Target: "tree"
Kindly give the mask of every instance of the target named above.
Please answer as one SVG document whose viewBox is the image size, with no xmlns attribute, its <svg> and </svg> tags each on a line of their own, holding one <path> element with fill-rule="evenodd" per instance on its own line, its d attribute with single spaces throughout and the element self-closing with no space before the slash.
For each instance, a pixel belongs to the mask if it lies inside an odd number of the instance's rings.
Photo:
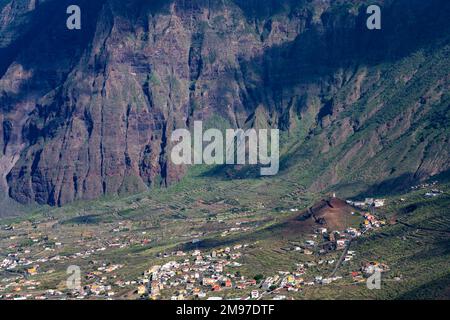
<svg viewBox="0 0 450 320">
<path fill-rule="evenodd" d="M 264 275 L 262 274 L 258 274 L 254 276 L 254 280 L 257 280 L 255 281 L 260 282 L 264 277 Z"/>
</svg>

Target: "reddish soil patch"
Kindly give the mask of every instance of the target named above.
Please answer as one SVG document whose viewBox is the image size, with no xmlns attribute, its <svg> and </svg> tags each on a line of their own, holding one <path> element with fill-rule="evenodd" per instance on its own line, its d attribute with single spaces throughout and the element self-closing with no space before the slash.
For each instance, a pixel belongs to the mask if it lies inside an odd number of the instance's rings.
<svg viewBox="0 0 450 320">
<path fill-rule="evenodd" d="M 345 201 L 335 198 L 328 200 L 323 200 L 313 207 L 312 211 L 313 211 L 315 217 L 320 219 L 324 219 L 324 225 L 330 229 L 335 230 L 343 230 L 349 227 L 353 219 L 351 213 L 356 211 L 356 209 L 349 205 Z"/>
<path fill-rule="evenodd" d="M 354 225 L 357 217 L 351 215 L 351 212 L 357 211 L 355 208 L 349 205 L 345 201 L 335 198 L 330 199 L 325 199 L 317 203 L 311 208 L 294 217 L 283 225 L 283 235 L 292 234 L 305 233 L 307 232 L 312 233 L 318 228 L 323 227 L 332 230 L 344 230 L 349 227 Z"/>
</svg>

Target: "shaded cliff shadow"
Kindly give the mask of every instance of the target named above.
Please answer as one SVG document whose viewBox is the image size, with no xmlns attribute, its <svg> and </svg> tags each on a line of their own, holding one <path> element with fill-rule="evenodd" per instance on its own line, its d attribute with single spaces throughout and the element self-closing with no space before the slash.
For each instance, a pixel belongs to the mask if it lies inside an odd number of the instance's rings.
<svg viewBox="0 0 450 320">
<path fill-rule="evenodd" d="M 264 19 L 269 18 L 284 11 L 289 10 L 292 12 L 295 9 L 303 6 L 309 2 L 305 0 L 232 0 L 232 2 L 240 8 L 248 20 L 252 20 L 259 19 Z"/>
<path fill-rule="evenodd" d="M 26 74 L 30 74 L 29 78 L 20 79 L 19 89 L 12 93 L 0 87 L 0 112 L 11 118 L 16 135 L 23 137 L 22 141 L 28 141 L 26 148 L 34 145 L 39 137 L 46 137 L 50 135 L 69 117 L 68 110 L 62 107 L 68 98 L 59 96 L 48 106 L 33 105 L 29 103 L 35 101 L 56 89 L 61 88 L 70 73 L 80 61 L 85 51 L 91 44 L 97 28 L 96 19 L 106 0 L 95 1 L 81 0 L 77 1 L 64 0 L 39 3 L 36 9 L 26 14 L 29 30 L 1 52 L 3 73 L 6 73 L 12 63 L 17 63 Z M 70 4 L 76 4 L 82 6 L 81 30 L 68 30 L 66 26 L 66 20 L 69 15 L 65 11 Z M 59 120 L 46 125 L 42 130 L 32 124 L 33 115 L 39 116 L 44 124 L 47 120 L 47 116 L 52 113 L 62 116 Z M 14 152 L 26 152 L 19 146 L 20 141 L 5 141 L 5 145 Z M 6 177 L 9 186 L 10 172 Z M 28 103 L 26 107 L 22 106 L 24 102 Z M 14 109 L 20 105 L 22 109 Z M 38 162 L 39 157 L 35 157 Z"/>
<path fill-rule="evenodd" d="M 72 57 L 75 61 L 85 49 L 91 44 L 97 25 L 99 13 L 106 3 L 115 9 L 114 13 L 129 19 L 137 19 L 141 17 L 142 12 L 150 12 L 155 13 L 163 11 L 172 2 L 163 0 L 134 0 L 130 1 L 110 0 L 53 0 L 44 2 L 38 2 L 35 9 L 19 17 L 26 31 L 8 46 L 0 49 L 0 78 L 3 77 L 10 65 L 15 61 L 23 63 L 25 69 L 35 67 L 32 60 L 21 59 L 21 52 L 27 49 L 32 50 L 34 61 L 52 62 L 57 63 L 57 59 L 62 52 L 73 51 Z M 82 29 L 78 31 L 66 29 L 66 20 L 69 16 L 65 11 L 69 5 L 80 5 Z M 44 61 L 44 57 L 49 59 Z"/>
<path fill-rule="evenodd" d="M 374 184 L 370 186 L 365 190 L 361 192 L 353 198 L 362 199 L 366 197 L 373 196 L 380 196 L 399 195 L 405 192 L 409 191 L 410 187 L 418 184 L 424 182 L 438 181 L 442 183 L 448 183 L 450 180 L 450 169 L 445 171 L 440 174 L 425 180 L 418 178 L 415 174 L 411 173 L 405 173 L 399 176 L 387 179 L 379 183 Z"/>
<path fill-rule="evenodd" d="M 379 183 L 374 184 L 370 186 L 365 190 L 360 193 L 353 198 L 358 199 L 362 199 L 366 197 L 371 197 L 376 196 L 380 197 L 387 196 L 398 195 L 403 193 L 407 191 L 410 187 L 419 182 L 419 180 L 415 177 L 413 173 L 406 173 L 399 176 L 387 179 Z"/>
<path fill-rule="evenodd" d="M 424 1 L 414 0 L 397 0 L 382 10 L 382 30 L 368 30 L 366 26 L 367 16 L 364 5 L 356 17 L 344 10 L 324 13 L 321 18 L 324 28 L 311 24 L 294 41 L 266 49 L 262 55 L 250 60 L 241 59 L 239 63 L 247 86 L 242 94 L 243 101 L 248 113 L 252 114 L 259 105 L 265 105 L 270 113 L 282 114 L 288 102 L 286 96 L 294 95 L 294 90 L 307 92 L 307 86 L 320 84 L 333 81 L 333 76 L 337 70 L 355 70 L 362 66 L 374 66 L 386 63 L 393 63 L 422 49 L 432 50 L 434 46 L 440 46 L 449 43 L 450 25 L 450 2 L 441 0 Z M 235 175 L 239 177 L 256 177 L 254 168 L 247 168 L 230 174 L 229 168 L 222 166 L 213 168 L 203 176 L 218 176 L 226 180 Z M 290 166 L 289 157 L 281 157 L 280 162 L 280 172 L 286 172 Z M 394 185 L 407 178 L 403 176 L 390 183 L 372 187 L 378 192 L 389 185 Z M 321 91 L 321 95 L 325 96 L 327 92 Z M 256 81 L 254 74 L 260 75 Z"/>
<path fill-rule="evenodd" d="M 257 241 L 263 239 L 284 239 L 282 240 L 291 239 L 293 237 L 292 233 L 286 231 L 289 227 L 291 221 L 285 222 L 283 221 L 263 228 L 255 232 L 247 233 L 240 233 L 235 235 L 230 238 L 222 239 L 214 238 L 210 238 L 202 239 L 198 242 L 192 241 L 179 245 L 179 250 L 187 251 L 196 250 L 194 249 L 208 250 L 219 247 L 230 246 L 235 244 L 239 244 Z"/>
<path fill-rule="evenodd" d="M 0 49 L 0 78 L 4 76 L 11 64 L 15 62 L 21 65 L 25 72 L 29 71 L 33 73 L 31 77 L 22 83 L 17 94 L 8 94 L 0 89 L 0 106 L 4 111 L 8 111 L 14 103 L 34 94 L 37 93 L 39 83 L 46 83 L 45 89 L 51 90 L 61 85 L 69 74 L 80 60 L 81 56 L 91 43 L 95 33 L 97 16 L 106 0 L 93 1 L 83 0 L 74 1 L 66 0 L 45 2 L 41 4 L 33 11 L 27 14 L 29 30 L 6 48 Z M 76 4 L 82 6 L 82 30 L 68 30 L 66 26 L 66 8 L 71 4 Z"/>
<path fill-rule="evenodd" d="M 398 0 L 383 12 L 383 29 L 379 31 L 368 31 L 365 25 L 367 15 L 362 10 L 356 18 L 347 12 L 325 13 L 322 18 L 326 30 L 310 24 L 306 31 L 296 38 L 293 42 L 267 49 L 262 56 L 249 61 L 243 59 L 239 60 L 246 83 L 251 84 L 243 95 L 244 103 L 250 114 L 262 103 L 275 112 L 281 112 L 284 104 L 284 91 L 297 87 L 302 87 L 312 83 L 316 83 L 325 77 L 331 77 L 336 70 L 362 65 L 375 65 L 379 63 L 396 61 L 427 45 L 445 37 L 448 32 L 449 2 L 440 0 L 421 1 L 415 0 Z M 44 26 L 40 34 L 52 35 L 51 42 L 35 40 L 30 44 L 22 40 L 17 45 L 19 49 L 23 46 L 34 46 L 28 52 L 28 56 L 21 56 L 16 60 L 27 69 L 32 69 L 36 66 L 45 66 L 27 82 L 28 87 L 24 86 L 17 97 L 0 97 L 0 105 L 9 105 L 1 103 L 21 99 L 23 95 L 32 94 L 36 82 L 47 77 L 56 77 L 48 80 L 50 88 L 58 86 L 72 69 L 91 42 L 94 34 L 101 1 L 81 1 L 87 6 L 96 6 L 97 10 L 88 10 L 88 18 L 87 33 L 68 32 L 65 28 L 66 15 L 43 15 L 49 19 L 49 23 L 36 15 L 36 26 Z M 122 4 L 123 8 L 115 13 L 134 19 L 139 16 L 140 9 L 149 6 L 144 0 L 132 1 L 132 5 Z M 48 3 L 54 12 L 64 9 L 69 0 Z M 171 2 L 156 1 L 150 10 L 162 10 Z M 71 62 L 62 70 L 59 61 L 70 56 Z M 193 3 L 206 3 L 206 1 L 177 1 L 186 5 Z M 256 81 L 252 80 L 250 75 L 255 72 L 261 77 Z M 211 175 L 218 175 L 220 171 L 211 171 Z M 58 71 L 57 75 L 44 72 Z M 31 32 L 27 39 L 34 38 Z M 118 6 L 118 1 L 110 0 Z"/>
<path fill-rule="evenodd" d="M 449 300 L 450 284 L 450 273 L 447 274 L 435 280 L 430 281 L 396 297 L 396 300 L 431 300 L 442 299 Z"/>
<path fill-rule="evenodd" d="M 354 16 L 345 11 L 331 12 L 325 12 L 321 17 L 324 29 L 314 24 L 308 25 L 305 32 L 301 34 L 292 42 L 267 49 L 262 56 L 251 61 L 241 60 L 241 68 L 244 72 L 244 79 L 248 80 L 256 89 L 247 88 L 248 95 L 246 101 L 252 111 L 261 103 L 275 100 L 274 106 L 276 110 L 288 102 L 283 100 L 283 92 L 292 88 L 316 83 L 324 78 L 332 76 L 337 70 L 355 68 L 359 66 L 370 66 L 398 61 L 418 50 L 443 41 L 449 42 L 448 36 L 450 29 L 448 22 L 450 18 L 450 5 L 449 1 L 435 0 L 425 2 L 416 0 L 400 0 L 394 2 L 391 7 L 383 8 L 383 24 L 381 30 L 368 30 L 366 26 L 366 20 L 368 16 L 362 7 L 358 15 Z M 251 74 L 256 72 L 261 75 L 261 80 L 256 82 L 251 80 Z"/>
</svg>

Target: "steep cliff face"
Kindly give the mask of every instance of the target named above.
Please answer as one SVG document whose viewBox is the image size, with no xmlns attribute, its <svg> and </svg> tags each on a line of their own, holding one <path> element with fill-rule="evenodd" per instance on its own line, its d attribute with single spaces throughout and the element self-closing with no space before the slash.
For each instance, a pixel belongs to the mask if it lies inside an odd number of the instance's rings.
<svg viewBox="0 0 450 320">
<path fill-rule="evenodd" d="M 263 126 L 279 127 L 288 133 L 290 148 L 283 163 L 285 172 L 314 171 L 314 177 L 298 176 L 315 191 L 360 178 L 368 184 L 379 180 L 400 177 L 410 172 L 415 180 L 449 169 L 448 151 L 449 53 L 448 34 L 449 5 L 447 1 L 379 1 L 385 5 L 384 31 L 368 31 L 365 27 L 365 7 L 361 1 L 221 1 L 217 0 L 139 1 L 102 0 L 96 1 L 76 1 L 82 9 L 82 31 L 68 31 L 65 26 L 65 8 L 74 1 L 43 1 L 15 0 L 0 2 L 0 121 L 0 155 L 1 189 L 15 200 L 25 203 L 35 202 L 61 205 L 76 200 L 94 199 L 102 195 L 136 192 L 177 182 L 186 173 L 186 168 L 174 166 L 168 159 L 171 132 L 177 128 L 191 127 L 195 119 L 236 127 Z"/>
</svg>

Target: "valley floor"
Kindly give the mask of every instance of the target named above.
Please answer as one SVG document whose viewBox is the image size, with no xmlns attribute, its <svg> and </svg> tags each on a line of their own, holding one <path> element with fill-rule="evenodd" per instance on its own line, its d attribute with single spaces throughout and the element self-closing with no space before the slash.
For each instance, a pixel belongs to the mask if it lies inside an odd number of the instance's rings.
<svg viewBox="0 0 450 320">
<path fill-rule="evenodd" d="M 444 183 L 420 185 L 403 194 L 386 196 L 385 205 L 372 209 L 361 203 L 347 203 L 340 199 L 307 193 L 294 183 L 271 193 L 263 181 L 242 180 L 238 182 L 219 181 L 194 188 L 188 183 L 153 193 L 118 199 L 104 199 L 90 203 L 80 203 L 62 208 L 41 209 L 25 218 L 3 219 L 0 233 L 0 298 L 7 299 L 312 299 L 450 299 L 450 186 Z M 81 274 L 81 291 L 67 290 L 68 266 L 79 266 Z M 381 275 L 381 289 L 368 290 L 367 279 L 379 271 Z"/>
</svg>

